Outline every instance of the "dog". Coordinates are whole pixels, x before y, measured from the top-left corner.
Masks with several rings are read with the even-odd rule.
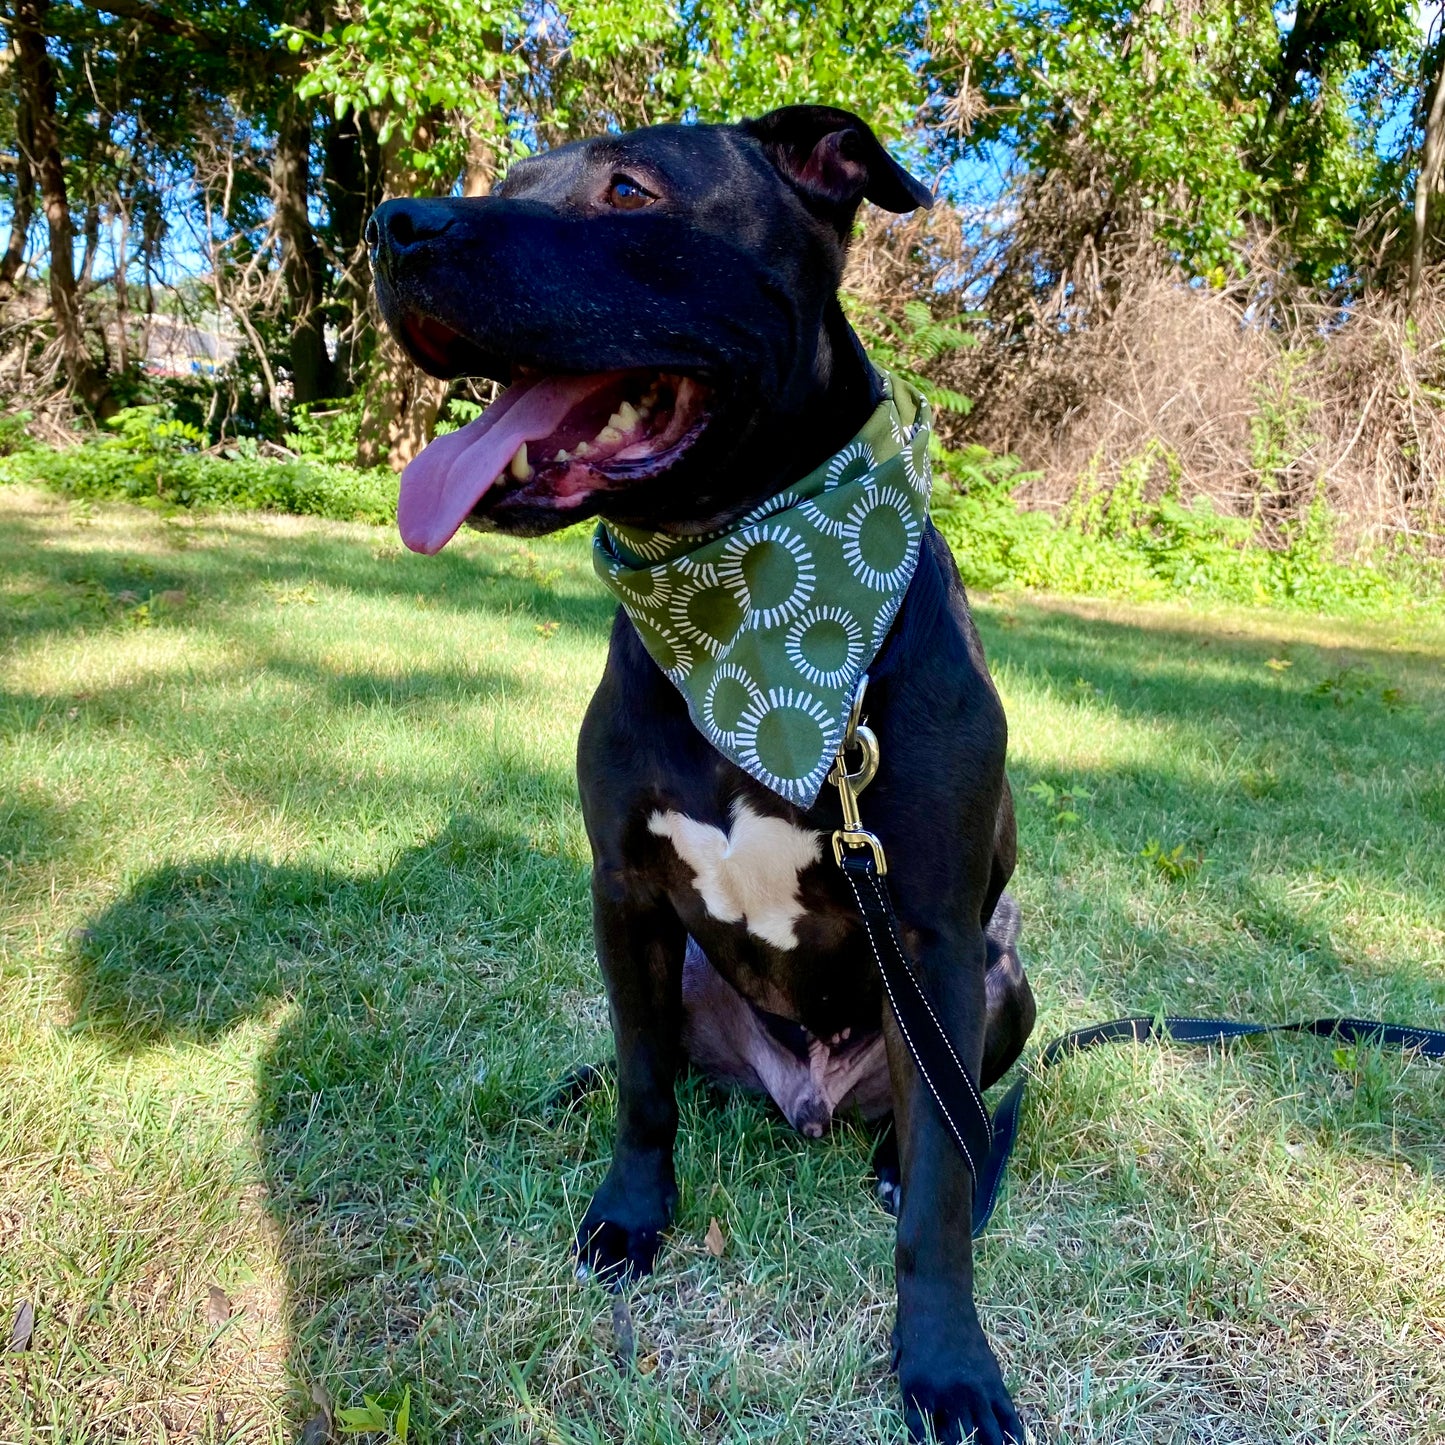
[[[870,364],[837,299],[848,242],[863,199],[898,214],[931,204],[930,192],[895,161],[860,117],[834,107],[803,104],[734,125],[665,125],[573,143],[516,163],[489,197],[388,201],[367,229],[381,314],[414,361],[436,377],[489,377],[508,387],[479,420],[430,444],[404,474],[397,518],[406,544],[435,553],[463,523],[527,537],[598,516],[605,541],[652,546],[701,572],[694,547],[786,502],[792,484],[844,460],[873,415],[890,415],[910,477],[926,462],[926,432],[897,422],[912,404]],[[768,1090],[803,1133],[819,1134],[839,1108],[893,1117],[898,1163],[894,1364],[911,1435],[999,1444],[1025,1435],[975,1311],[970,1227],[973,1182],[890,1012],[858,909],[826,842],[843,819],[833,787],[779,792],[703,732],[677,662],[634,610],[620,607],[611,633],[606,670],[580,728],[577,777],[590,847],[595,938],[616,1042],[618,1108],[613,1161],[577,1233],[581,1264],[614,1283],[649,1273],[676,1203],[674,1080],[687,1059],[717,1077]],[[1034,1002],[1014,945],[1018,915],[1004,889],[1015,864],[1015,821],[1005,773],[1006,722],[950,551],[925,516],[911,537],[910,573],[867,664],[866,718],[881,742],[881,764],[866,797],[866,824],[884,843],[902,943],[962,1062],[986,1088],[1017,1058],[1034,1022]],[[610,559],[601,570],[620,579],[647,571],[647,556]],[[835,583],[808,576],[822,606]],[[840,724],[814,707],[819,729]]]

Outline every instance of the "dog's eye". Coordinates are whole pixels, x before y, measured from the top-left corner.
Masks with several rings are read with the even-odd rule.
[[[613,176],[606,197],[607,204],[616,209],[623,210],[636,210],[651,204],[658,198],[629,176],[619,174]]]

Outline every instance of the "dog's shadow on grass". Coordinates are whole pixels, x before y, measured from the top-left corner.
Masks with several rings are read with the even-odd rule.
[[[164,866],[141,878],[75,936],[70,984],[75,1029],[119,1052],[218,1041],[244,1025],[265,1030],[255,1070],[254,1135],[267,1206],[277,1226],[292,1319],[291,1370],[298,1382],[325,1381],[343,1404],[387,1385],[395,1351],[406,1351],[431,1312],[449,1320],[453,1294],[481,1286],[487,1252],[528,1210],[504,1202],[520,1169],[516,1132],[536,1126],[555,1160],[558,1129],[568,1136],[568,1154],[604,1156],[602,1144],[586,1145],[588,1104],[561,1113],[548,1107],[550,1088],[574,1063],[605,1054],[604,1019],[591,951],[586,868],[568,852],[481,816],[458,815],[436,835],[369,876],[242,857],[217,857]],[[540,1251],[567,1267],[566,1217],[555,1211]]]
[[[535,1280],[566,1278],[572,1226],[607,1158],[610,1100],[599,1094],[566,1111],[549,1107],[551,1090],[573,1064],[601,1058],[609,1047],[588,933],[586,865],[482,816],[458,815],[438,834],[369,876],[232,856],[162,867],[140,879],[75,939],[72,986],[76,1026],[121,1052],[180,1042],[212,1043],[249,1020],[270,1029],[256,1068],[254,1131],[269,1211],[277,1226],[294,1329],[289,1369],[301,1385],[318,1382],[344,1402],[415,1376],[419,1349],[476,1351],[476,1316],[496,1315],[519,1267]],[[1288,1128],[1319,1128],[1322,1109],[1351,1152],[1387,1158],[1433,1152],[1420,1138],[1386,1136],[1308,1091],[1270,1103]],[[753,1150],[769,1148],[763,1105],[747,1104],[718,1130],[751,1132]],[[690,1112],[731,1106],[694,1080]],[[705,1169],[713,1146],[702,1140],[680,1173]],[[529,1350],[510,1340],[511,1364],[526,1365]],[[795,1142],[816,1154],[833,1146]],[[1048,1151],[1045,1139],[1021,1161]]]

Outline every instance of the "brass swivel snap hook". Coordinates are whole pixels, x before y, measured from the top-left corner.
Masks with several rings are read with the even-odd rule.
[[[858,807],[858,796],[876,776],[880,758],[880,749],[876,734],[861,721],[862,705],[869,678],[865,675],[860,676],[854,692],[843,740],[828,776],[839,790],[844,823],[842,828],[834,831],[832,841],[836,864],[843,866],[845,849],[866,847],[870,850],[876,870],[881,876],[887,873],[886,856],[877,836],[863,827]],[[855,748],[862,754],[856,771],[848,771],[847,753]]]

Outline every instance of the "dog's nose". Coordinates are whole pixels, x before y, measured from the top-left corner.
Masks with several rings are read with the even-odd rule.
[[[386,266],[400,259],[411,249],[440,235],[448,229],[453,221],[444,206],[436,201],[413,199],[395,199],[384,203],[371,215],[366,227],[365,238],[374,261]]]

